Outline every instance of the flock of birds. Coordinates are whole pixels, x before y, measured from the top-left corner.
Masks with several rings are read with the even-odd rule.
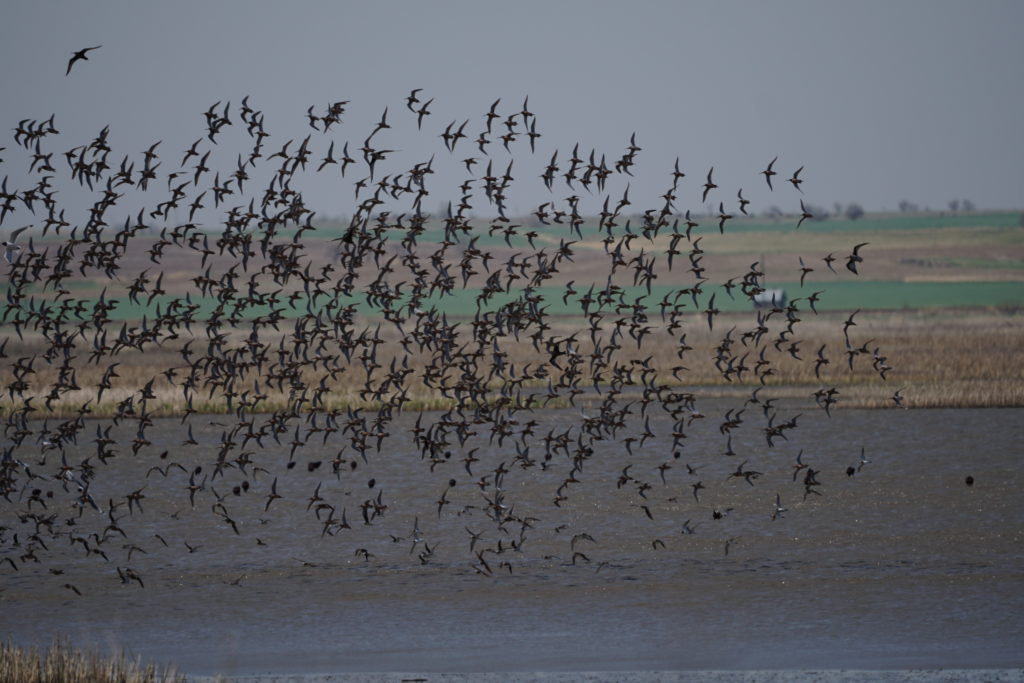
[[[307,109],[308,135],[271,148],[263,114],[244,97],[238,106],[218,102],[204,113],[205,131],[194,144],[172,156],[157,141],[137,157],[114,155],[107,127],[90,141],[56,152],[56,117],[18,122],[13,141],[30,159],[25,189],[0,184],[0,225],[29,214],[33,223],[11,231],[3,243],[7,281],[0,358],[6,363],[0,477],[0,565],[12,573],[45,559],[59,542],[94,560],[124,583],[146,585],[132,558],[162,550],[192,554],[198,546],[159,535],[128,536],[156,486],[187,510],[209,511],[222,533],[265,545],[257,531],[282,505],[288,477],[316,477],[303,506],[319,539],[342,539],[357,526],[378,527],[402,502],[385,498],[386,482],[359,480],[360,470],[378,458],[406,458],[426,486],[443,479],[435,510],[402,510],[411,532],[382,542],[410,542],[409,557],[425,565],[436,561],[427,522],[466,527],[465,565],[482,574],[512,573],[515,558],[529,555],[532,533],[565,534],[567,564],[590,563],[601,533],[596,529],[573,529],[558,515],[573,503],[596,457],[616,458],[609,490],[630,491],[636,526],[653,520],[651,498],[664,489],[695,506],[679,522],[683,535],[696,533],[697,513],[718,521],[730,510],[701,509],[708,489],[728,486],[755,491],[763,475],[743,460],[721,481],[710,479],[692,458],[734,458],[733,431],[757,421],[767,450],[782,448],[801,415],[782,416],[769,395],[779,355],[813,363],[816,378],[830,362],[825,346],[801,358],[799,325],[822,293],[757,310],[750,328],[720,330],[717,292],[752,300],[764,291],[762,267],[756,262],[711,294],[695,218],[678,208],[685,176],[677,159],[660,207],[630,212],[629,185],[614,199],[609,188],[628,179],[642,149],[633,135],[621,154],[555,152],[538,174],[552,198],[536,208],[537,229],[517,224],[506,209],[515,152],[534,149],[541,134],[527,100],[508,111],[498,99],[478,117],[451,121],[439,133],[444,152],[455,160],[472,144],[460,197],[436,218],[423,210],[435,157],[398,169],[386,137],[394,126],[430,131],[433,101],[418,89],[408,94],[401,117],[388,110],[352,144],[340,141],[347,101]],[[750,396],[720,420],[720,452],[688,455],[687,431],[705,416],[686,385],[686,360],[702,352],[687,345],[687,328],[696,325],[724,333],[711,354],[724,379],[749,385]],[[354,181],[356,210],[340,238],[316,241],[316,216],[295,186],[307,169]],[[579,304],[578,329],[565,335],[554,329],[543,289],[572,261],[583,239],[598,235],[606,267],[586,289],[570,281],[562,298]],[[91,415],[116,387],[122,354],[173,351],[181,359],[120,396],[109,419]],[[150,439],[159,391],[174,391],[183,401],[180,450],[158,449]],[[549,491],[548,518],[518,511],[510,479],[530,470]],[[415,388],[427,388],[448,401],[446,409],[419,412],[408,434],[391,433]],[[786,467],[800,500],[822,495],[822,471],[800,453]],[[883,379],[890,368],[881,352],[851,338],[856,312],[844,321],[845,365],[864,357]],[[94,200],[86,211],[68,217],[52,181],[62,171]],[[161,265],[176,253],[197,268],[185,292],[169,294]],[[146,475],[122,492],[103,488],[102,481],[127,459],[145,462]],[[680,361],[668,377],[653,367],[644,345],[667,334]],[[475,285],[477,312],[467,320],[451,319],[442,311],[445,299]],[[720,199],[711,226],[721,232],[750,205],[739,189],[736,201]],[[776,189],[776,157],[760,172],[769,190],[802,193],[802,166]],[[120,323],[111,318],[123,296],[148,310],[141,320]],[[242,130],[252,145],[240,154],[217,146],[229,129]],[[196,403],[220,400],[217,427],[192,431],[206,417]],[[98,297],[80,297],[76,278],[101,279],[107,284]],[[356,382],[358,399],[338,408],[331,398],[343,384]],[[693,194],[704,202],[718,194],[712,167]],[[84,367],[105,368],[98,385],[82,387],[76,379]],[[839,389],[824,386],[813,396],[829,416]],[[675,286],[659,303],[647,299],[657,276]],[[242,499],[257,499],[261,519],[244,519],[238,511]],[[544,430],[537,411],[552,403],[564,407]],[[44,340],[44,351],[20,355],[27,334]],[[787,510],[778,492],[764,519],[778,520]],[[636,452],[661,459],[651,471],[638,471]],[[845,267],[856,275],[862,243],[845,256]],[[474,504],[455,504],[455,491],[475,487]],[[516,365],[511,348],[525,347],[537,360]],[[130,255],[144,251],[142,272],[125,271]],[[156,194],[160,199],[130,213],[121,206]],[[439,223],[444,237],[426,244],[420,236]],[[77,400],[69,417],[54,418],[53,408]],[[347,551],[368,563],[375,553],[363,545]],[[45,366],[57,379],[43,387],[35,378]],[[216,169],[217,154],[238,157],[228,169]],[[859,461],[844,470],[851,477],[869,462],[862,449]],[[70,70],[98,46],[74,52]],[[583,195],[593,197],[601,209],[587,214]],[[284,403],[268,411],[268,397],[276,391]],[[651,419],[672,427],[657,438]],[[801,200],[799,225],[812,217]],[[485,205],[494,218],[472,218]],[[409,454],[394,451],[404,438]]]

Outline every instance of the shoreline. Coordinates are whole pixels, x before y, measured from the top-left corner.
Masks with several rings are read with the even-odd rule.
[[[1007,683],[1024,679],[1024,668],[988,669],[896,669],[884,670],[862,669],[728,670],[626,671],[504,672],[434,673],[368,672],[305,674],[273,674],[234,676],[186,676],[191,683],[470,683],[503,683],[513,681],[536,681],[546,683],[569,683],[575,681],[586,681],[590,683],[632,683],[649,682],[662,683],[698,681],[710,683],[780,683],[786,681],[814,681],[820,683],[851,683],[869,680],[890,683],[940,682],[944,683],[975,682]]]
[[[988,391],[978,391],[977,381],[948,382],[943,392],[931,382],[914,382],[892,383],[902,392],[905,402],[903,406],[893,405],[892,388],[868,383],[833,383],[843,391],[840,403],[833,411],[852,410],[889,410],[902,408],[920,410],[949,409],[1011,409],[1024,407],[1024,387],[1008,378],[995,388],[990,386]],[[757,389],[797,409],[813,410],[822,408],[812,398],[817,385],[798,383],[761,385],[750,383],[732,384],[705,384],[668,385],[668,390],[692,393],[698,401],[714,401],[744,399]],[[111,398],[99,404],[91,403],[85,413],[76,405],[58,405],[32,416],[32,420],[80,418],[85,419],[130,419],[135,413],[118,413],[119,402]],[[599,394],[577,397],[574,405],[564,398],[547,403],[520,407],[530,413],[545,413],[554,411],[588,409],[598,402]],[[458,401],[439,397],[409,400],[400,410],[406,413],[422,413],[444,412],[458,407]],[[146,415],[152,418],[180,419],[188,414],[186,401],[178,399],[149,406]],[[377,410],[382,406],[379,402],[328,398],[321,412],[342,411],[350,409]],[[237,410],[228,410],[227,405],[207,402],[194,407],[190,414],[196,418],[235,415]],[[245,411],[245,415],[259,417],[287,410],[292,406],[286,401],[268,401],[257,409]],[[13,406],[0,399],[0,416],[14,412]],[[635,397],[632,393],[624,392],[620,395],[627,399]],[[497,399],[489,405],[497,405]]]
[[[826,314],[808,319],[806,333],[791,354],[781,347],[762,362],[756,352],[737,341],[736,369],[726,377],[711,350],[721,341],[707,327],[695,326],[683,335],[690,350],[681,354],[679,340],[657,327],[643,351],[655,373],[646,380],[674,392],[690,392],[700,399],[745,398],[760,387],[766,395],[815,407],[814,393],[827,387],[838,390],[836,408],[894,408],[893,395],[898,389],[907,408],[1024,407],[1024,351],[1018,342],[1024,332],[1024,316],[989,312],[952,315],[947,311],[937,316],[928,314],[864,316],[856,322],[855,349],[847,350],[839,315]],[[296,410],[287,388],[264,382],[254,394],[248,377],[230,398],[219,390],[188,393],[183,384],[191,368],[177,344],[144,350],[123,348],[109,364],[90,363],[83,356],[74,363],[76,385],[51,400],[48,393],[60,382],[58,366],[38,364],[21,391],[7,392],[0,402],[0,414],[9,414],[31,398],[33,418],[130,417],[141,410],[150,417],[181,418],[187,411],[210,415],[229,415],[244,404],[246,415]],[[428,353],[403,354],[397,337],[384,327],[381,363],[407,362],[412,374],[406,394],[375,396],[359,363],[347,365],[318,396],[319,408],[327,411],[355,409],[376,410],[384,401],[405,411],[445,410],[458,404],[454,398],[419,382],[432,361]],[[556,370],[547,356],[523,340],[506,348],[509,363],[518,368],[543,368],[545,375],[516,378],[524,408],[540,411],[568,406],[571,393],[562,389],[551,396],[546,375]],[[44,338],[32,335],[10,342],[6,352],[9,358],[45,357],[48,346]],[[310,366],[299,377],[309,387],[322,380],[320,369]],[[504,401],[499,380],[487,381],[491,401]],[[9,367],[0,374],[3,385],[12,386],[16,378]],[[575,395],[578,406],[594,395],[588,382],[584,393]],[[559,322],[552,335],[569,335],[574,328]],[[594,346],[588,340],[578,351],[587,360]],[[755,369],[764,362],[774,374],[758,377]],[[290,337],[284,332],[267,341],[273,347]],[[240,333],[232,333],[230,349],[244,343]],[[139,388],[152,387],[145,400],[140,400]],[[580,381],[591,382],[589,365]],[[639,385],[621,386],[620,391],[639,390]],[[603,388],[611,376],[606,370],[601,378]],[[116,367],[116,375],[105,377],[110,367]],[[819,350],[823,356],[820,368],[815,358]]]

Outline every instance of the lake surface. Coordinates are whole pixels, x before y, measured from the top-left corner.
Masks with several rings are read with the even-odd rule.
[[[196,674],[305,673],[367,671],[514,671],[868,668],[995,668],[1024,666],[1024,409],[837,411],[830,418],[805,410],[798,427],[768,448],[760,407],[752,406],[732,434],[732,457],[719,426],[735,402],[703,401],[676,460],[668,417],[651,409],[650,438],[627,451],[620,437],[643,433],[643,417],[634,414],[616,441],[598,441],[578,471],[563,452],[544,462],[544,437],[584,420],[577,410],[536,412],[528,468],[512,442],[478,434],[431,466],[410,436],[417,414],[401,415],[381,451],[362,458],[342,449],[342,437],[317,435],[289,460],[291,435],[248,447],[253,463],[211,478],[224,428],[215,416],[192,417],[197,446],[188,445],[179,420],[158,421],[145,432],[151,444],[131,456],[134,428],[115,428],[119,455],[98,468],[90,490],[101,511],[86,507],[80,518],[54,475],[60,458],[40,445],[20,451],[27,464],[52,478],[31,484],[55,495],[29,509],[58,518],[33,559],[23,559],[35,524],[19,520],[32,488],[0,501],[4,539],[0,569],[0,630],[17,644],[45,644],[62,635],[75,644],[125,649]],[[96,451],[91,423],[67,457],[73,464]],[[806,469],[793,470],[799,451],[819,483],[807,494]],[[110,499],[122,501],[113,514],[123,534],[105,530]],[[201,465],[194,503],[189,503],[189,472]],[[124,496],[142,487],[140,505],[129,513]],[[179,462],[165,477],[149,468]],[[476,459],[467,474],[464,457],[474,447]],[[88,553],[74,534],[105,554]],[[802,412],[776,403],[782,416]],[[441,414],[424,413],[422,428]]]

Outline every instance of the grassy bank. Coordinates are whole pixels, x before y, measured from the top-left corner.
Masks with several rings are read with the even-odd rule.
[[[11,683],[184,683],[186,677],[176,674],[172,668],[161,668],[152,664],[142,665],[140,658],[130,659],[123,654],[105,657],[94,651],[85,651],[71,647],[68,643],[58,641],[44,651],[34,648],[22,648],[9,643],[0,644],[0,681]]]
[[[799,324],[797,358],[770,343],[765,357],[776,373],[765,379],[766,392],[779,397],[803,398],[813,404],[813,393],[823,388],[838,388],[839,407],[893,407],[892,395],[899,389],[908,407],[979,407],[1024,406],[1024,315],[990,310],[940,310],[895,312],[860,312],[850,334],[851,344],[868,351],[855,354],[851,369],[842,329],[845,313],[809,315]],[[98,387],[108,364],[89,364],[84,354],[74,362],[79,387],[45,408],[46,395],[58,378],[57,368],[38,362],[25,397],[33,396],[34,418],[74,416],[86,401],[93,417],[115,415],[119,404],[134,395],[138,408],[139,390],[151,380],[154,397],[147,402],[146,411],[154,416],[182,415],[188,405],[181,383],[187,367],[175,347],[167,345],[142,352],[126,349],[110,360],[119,363],[110,387],[99,396]],[[694,318],[685,325],[686,343],[693,348],[678,358],[680,330],[671,335],[653,316],[654,329],[638,352],[631,339],[622,357],[648,358],[658,384],[688,389],[699,397],[745,395],[762,384],[752,371],[726,380],[715,364],[715,347],[731,326],[735,340],[755,325],[753,314],[722,313],[710,332],[703,320]],[[329,380],[321,405],[326,410],[376,406],[366,391],[367,374],[357,361]],[[426,386],[420,381],[431,358],[416,353],[410,355],[405,410],[442,409],[456,404],[450,394]],[[253,371],[237,381],[236,390],[266,395],[249,413],[289,409],[295,398],[286,385],[282,390]],[[561,407],[567,404],[569,392],[563,389],[557,398],[549,399],[548,381],[531,376],[520,382],[519,397],[534,406]],[[510,367],[535,369],[551,360],[526,340],[503,345]],[[221,392],[204,388],[193,393],[193,409],[201,413],[229,413],[228,399]],[[406,356],[392,328],[383,327],[378,362],[386,368],[394,357],[400,364]],[[28,337],[23,341],[11,340],[7,351],[11,358],[42,356],[46,347],[43,338]],[[587,402],[591,389],[589,359],[593,349],[585,335],[580,337],[579,353],[586,359],[578,402]],[[552,320],[551,336],[568,336],[580,328],[579,321],[567,318]],[[310,367],[302,375],[307,386],[317,388],[324,374]],[[0,396],[0,408],[5,413],[22,405],[7,392]],[[873,366],[875,350],[892,369],[882,378]],[[488,383],[490,400],[500,400],[501,379],[493,376]],[[818,349],[824,345],[829,362],[814,373]],[[246,332],[232,334],[227,349],[243,347]],[[8,368],[0,369],[0,388],[14,381]],[[752,346],[744,364],[752,367],[759,358]],[[458,379],[457,368],[445,371],[451,385]],[[288,335],[265,340],[274,349]],[[773,320],[768,340],[781,326]],[[556,380],[560,371],[548,365],[548,371]]]

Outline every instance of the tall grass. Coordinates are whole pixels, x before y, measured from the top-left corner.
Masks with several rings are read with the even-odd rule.
[[[851,343],[882,353],[892,368],[885,380],[872,368],[871,355],[857,355],[852,371],[848,365],[842,328],[843,314],[808,315],[801,324],[799,360],[769,346],[767,357],[777,373],[766,380],[772,394],[806,398],[822,387],[838,387],[842,406],[893,407],[892,395],[900,388],[908,407],[1024,406],[1024,316],[994,312],[882,313],[861,312],[851,332]],[[33,396],[34,417],[72,417],[87,400],[93,417],[114,415],[118,405],[152,379],[154,396],[145,407],[152,416],[181,415],[187,406],[180,381],[185,372],[182,358],[170,347],[145,352],[125,351],[116,356],[118,377],[98,401],[96,388],[108,363],[89,364],[84,357],[76,359],[78,390],[69,392],[47,410],[44,399],[57,377],[57,369],[38,361],[25,396]],[[751,315],[722,314],[711,333],[699,318],[686,325],[687,343],[694,348],[678,359],[678,333],[671,335],[652,318],[656,328],[638,352],[635,346],[621,349],[619,360],[649,357],[658,384],[689,387],[706,397],[747,394],[761,383],[752,372],[728,382],[715,367],[713,350],[730,326],[736,325],[735,339],[750,326]],[[376,406],[365,390],[366,373],[356,360],[328,383],[329,390],[321,399],[325,410]],[[455,402],[419,381],[431,360],[426,354],[410,354],[405,410],[444,409]],[[252,389],[257,381],[266,398],[247,412],[268,412],[287,408],[294,396],[271,385],[266,379],[252,374],[238,383],[238,390]],[[550,360],[525,340],[503,344],[509,366],[538,368]],[[228,401],[218,389],[211,393],[204,388],[194,392],[193,408],[200,413],[227,413]],[[406,356],[393,331],[381,329],[386,341],[380,348],[378,362],[387,367],[392,357],[400,361]],[[41,356],[45,351],[44,339],[26,337],[25,342],[11,342],[7,353],[12,357]],[[535,392],[539,404],[547,397],[547,382],[530,377],[519,382],[524,397]],[[580,328],[573,319],[553,319],[551,335],[565,337]],[[817,349],[824,344],[829,363],[816,378],[813,365]],[[16,409],[22,401],[11,398],[5,388],[0,398],[0,412]],[[302,380],[309,388],[318,386],[323,372],[306,369]],[[6,388],[13,379],[8,366],[0,366],[0,387]],[[587,358],[593,350],[587,336],[580,336],[579,353]],[[178,368],[175,385],[160,373],[171,367]],[[565,391],[560,398],[547,402],[549,407],[565,406]],[[486,383],[493,393],[501,389],[499,377]],[[458,370],[448,367],[444,376],[456,382]],[[672,368],[680,364],[688,368],[673,378]],[[746,365],[752,366],[758,354],[751,349]],[[232,343],[241,343],[244,333],[232,335]],[[276,347],[278,338],[266,340]]]
[[[106,658],[95,651],[85,651],[71,647],[67,642],[57,641],[44,651],[33,648],[25,649],[9,643],[0,644],[0,681],[7,683],[182,683],[187,679],[170,668],[160,668],[152,664],[142,665],[140,658],[128,659],[123,653]]]

